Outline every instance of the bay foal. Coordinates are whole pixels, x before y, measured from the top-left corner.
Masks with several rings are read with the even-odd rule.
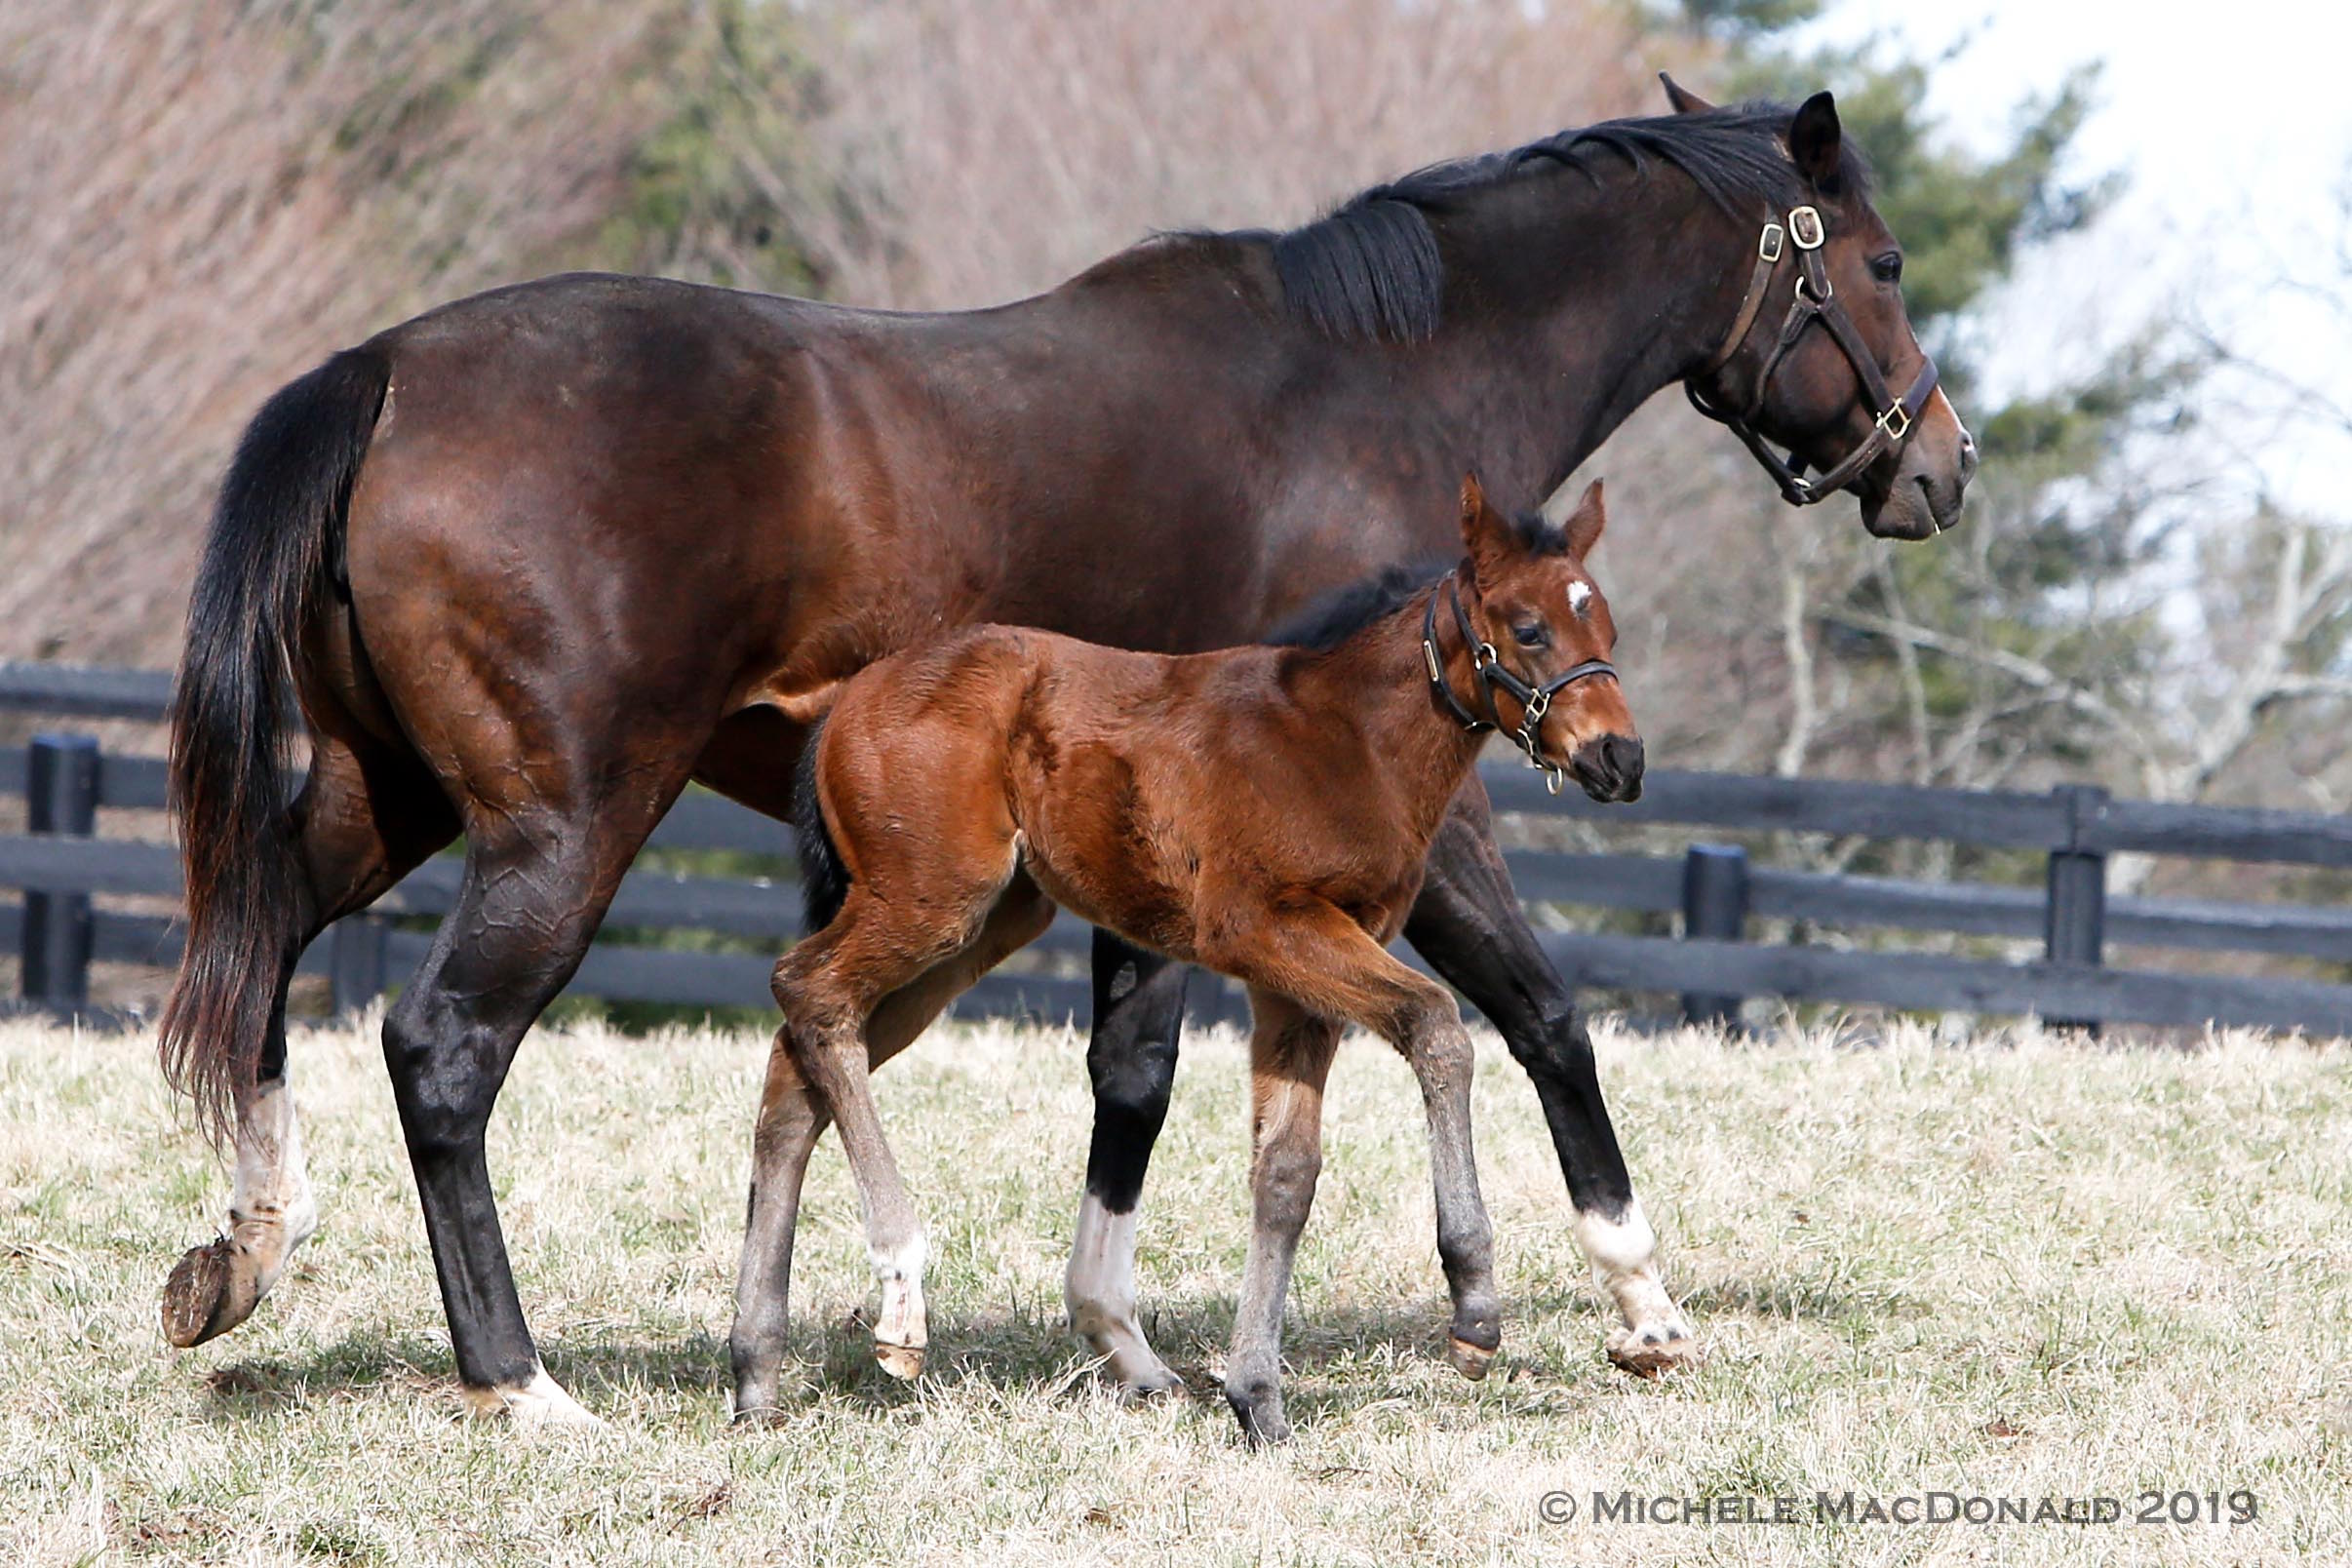
[[[1353,1022],[1391,1041],[1411,1063],[1425,1097],[1455,1366],[1480,1377],[1502,1337],[1488,1226],[1473,1165],[1469,1097],[1473,1053],[1450,991],[1386,953],[1420,891],[1429,846],[1492,725],[1508,732],[1539,766],[1573,774],[1596,800],[1638,795],[1641,750],[1608,656],[1615,635],[1606,605],[1584,566],[1605,524],[1596,483],[1562,529],[1498,514],[1470,477],[1460,493],[1465,560],[1446,579],[1406,593],[1328,649],[1252,647],[1183,657],[1120,651],[1039,631],[987,625],[878,662],[846,685],[804,765],[803,829],[813,918],[831,917],[777,965],[773,988],[783,1011],[758,1123],[752,1204],[731,1343],[739,1415],[772,1407],[781,1357],[792,1235],[804,1162],[828,1116],[840,1123],[882,1292],[875,1348],[886,1371],[913,1378],[925,1354],[924,1237],[879,1123],[868,1073],[909,1041],[953,996],[1044,929],[1057,904],[1156,952],[1213,968],[1247,985],[1253,1016],[1253,1226],[1226,1380],[1226,1395],[1252,1442],[1287,1438],[1278,1382],[1279,1327],[1293,1257],[1320,1168],[1320,1098],[1342,1024]]]

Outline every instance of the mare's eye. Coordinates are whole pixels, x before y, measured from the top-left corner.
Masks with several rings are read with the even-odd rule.
[[[1523,624],[1513,628],[1513,636],[1519,646],[1529,648],[1538,648],[1546,646],[1550,641],[1547,629],[1539,624]]]
[[[1874,259],[1870,264],[1874,277],[1882,283],[1899,284],[1901,278],[1903,266],[1903,256],[1899,253],[1890,253]]]

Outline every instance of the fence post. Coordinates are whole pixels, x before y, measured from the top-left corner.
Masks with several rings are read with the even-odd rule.
[[[390,921],[382,916],[362,913],[339,921],[332,927],[330,969],[333,1013],[343,1019],[363,1010],[386,989]]]
[[[1684,938],[1743,941],[1750,892],[1746,850],[1739,846],[1693,844],[1686,853],[1683,882]],[[1736,1024],[1743,998],[1735,994],[1685,993],[1680,1000],[1686,1024]]]
[[[2066,847],[2051,851],[2048,863],[2045,936],[2046,960],[2052,963],[2098,966],[2102,963],[2106,859],[2105,852],[2081,848],[2082,827],[2108,800],[2108,792],[2096,786],[2060,785],[2052,792],[2064,805],[2067,824]],[[2097,1019],[2047,1019],[2052,1026],[2098,1033]]]
[[[88,1005],[88,972],[93,951],[91,901],[86,892],[28,889],[24,897],[21,932],[21,990],[25,1000],[67,1011]],[[93,736],[52,734],[33,737],[28,749],[26,787],[28,832],[89,839],[95,834],[99,749]]]

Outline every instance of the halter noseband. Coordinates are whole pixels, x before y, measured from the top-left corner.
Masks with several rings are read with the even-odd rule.
[[[1527,756],[1530,766],[1545,772],[1548,791],[1556,797],[1562,790],[1563,768],[1542,757],[1537,730],[1554,694],[1575,682],[1600,676],[1618,677],[1614,665],[1603,659],[1587,659],[1541,686],[1532,686],[1502,665],[1496,647],[1477,637],[1460,596],[1457,574],[1449,570],[1443,584],[1457,625],[1484,697],[1487,717],[1481,718],[1458,698],[1444,677],[1444,663],[1436,645],[1436,590],[1432,590],[1425,607],[1423,645],[1431,690],[1468,732],[1476,733],[1491,729],[1506,733]],[[1495,694],[1497,686],[1522,705],[1523,717],[1516,732],[1503,728]]]
[[[1826,230],[1819,211],[1808,204],[1789,211],[1785,231],[1780,222],[1767,220],[1760,234],[1756,260],[1743,305],[1724,343],[1698,376],[1685,381],[1686,396],[1701,414],[1730,427],[1773,478],[1784,499],[1797,507],[1818,503],[1846,487],[1889,450],[1899,451],[1908,443],[1914,424],[1938,385],[1939,373],[1933,358],[1923,354],[1922,369],[1900,400],[1891,393],[1876,363],[1834,293],[1822,255]],[[1863,442],[1833,467],[1811,481],[1803,477],[1804,462],[1776,454],[1753,426],[1777,369],[1807,328],[1817,319],[1825,326],[1859,376],[1873,414],[1873,428]],[[1722,371],[1747,339],[1786,249],[1796,251],[1799,270],[1787,314],[1744,409],[1735,413],[1706,401],[1695,382]]]

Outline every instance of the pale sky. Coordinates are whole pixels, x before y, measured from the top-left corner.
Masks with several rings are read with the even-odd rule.
[[[2162,311],[2191,308],[2230,341],[2352,404],[2352,315],[2336,315],[2278,282],[2282,272],[2341,292],[2352,282],[2336,265],[2338,247],[2352,248],[2337,203],[2352,184],[2352,98],[2342,88],[2343,61],[2352,55],[2352,6],[2246,0],[2222,6],[2104,0],[1979,0],[1959,6],[1926,6],[1914,0],[1833,0],[1817,32],[1839,43],[1883,34],[1917,56],[1951,55],[1933,71],[1930,107],[1954,136],[1995,147],[2026,96],[2051,91],[2077,62],[2104,60],[2096,109],[2076,144],[2081,172],[2126,171],[2131,185],[2095,232],[2058,246],[2023,268],[1985,314],[1978,360],[1994,395],[2044,387],[2082,372]],[[2266,403],[2259,412],[2215,411],[2208,439],[2244,457],[2247,480],[2316,515],[2352,521],[2352,441],[2297,421],[2282,400],[2248,385],[2216,386],[2216,401]]]

